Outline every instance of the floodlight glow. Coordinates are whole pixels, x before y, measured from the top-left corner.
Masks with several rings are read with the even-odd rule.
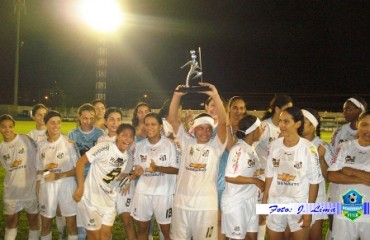
[[[122,13],[119,5],[116,0],[81,0],[80,6],[80,10],[83,18],[87,23],[97,30],[101,32],[112,32],[118,29],[121,24],[122,24],[123,20],[123,13]]]

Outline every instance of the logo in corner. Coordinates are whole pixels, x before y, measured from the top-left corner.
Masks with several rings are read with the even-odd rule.
[[[342,205],[342,213],[344,216],[352,221],[356,220],[363,215],[364,212],[363,197],[360,193],[355,190],[349,190],[346,194],[342,195],[343,204]]]

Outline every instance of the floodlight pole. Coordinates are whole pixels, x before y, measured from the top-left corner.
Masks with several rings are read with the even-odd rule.
[[[106,37],[104,33],[103,33],[99,35],[98,44],[97,55],[96,72],[96,76],[95,99],[97,99],[105,101],[106,99],[106,91],[107,71],[107,64],[108,66],[107,54]]]
[[[16,17],[16,42],[15,61],[15,65],[14,84],[14,98],[13,103],[16,107],[18,104],[18,91],[19,71],[19,59],[20,39],[20,27],[21,11],[25,12],[25,0],[15,0],[14,3],[14,9]]]

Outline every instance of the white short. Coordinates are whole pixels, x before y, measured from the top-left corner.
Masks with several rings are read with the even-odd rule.
[[[94,206],[93,206],[83,197],[79,203],[78,201],[78,205],[77,210],[78,210],[77,217],[77,226],[86,228],[86,230],[93,231],[101,229],[101,226],[104,225],[109,226],[113,226],[117,213],[115,209],[107,210],[108,209],[101,210]]]
[[[288,215],[272,214],[267,216],[267,218],[266,223],[268,228],[276,232],[284,232],[288,225],[291,231],[291,232],[295,232],[301,230],[301,223],[298,223],[301,217],[301,215],[292,215],[294,214]],[[300,200],[293,201],[292,199],[288,198],[280,198],[269,197],[268,202],[268,203],[281,204],[286,204],[296,202],[306,202],[304,201],[298,201]]]
[[[76,183],[74,178],[69,178],[61,182],[56,181],[52,182],[45,182],[40,184],[39,202],[40,214],[45,217],[50,218],[55,217],[56,213],[57,206],[59,205],[61,212],[62,216],[68,217],[76,215],[77,211],[77,204],[72,197],[76,189]]]
[[[258,232],[259,221],[259,217],[256,213],[257,196],[247,199],[243,200],[240,204],[222,204],[222,222],[221,220],[222,227],[222,231],[228,238],[237,239],[245,239],[246,232]]]
[[[332,232],[332,236],[334,240],[344,239],[347,240],[355,240],[362,239],[360,240],[369,239],[370,233],[370,223],[368,222],[359,222],[355,221],[353,222],[349,220],[341,219],[334,216],[333,227]]]
[[[340,200],[339,185],[335,183],[330,183],[328,189],[327,193],[328,197],[328,201],[331,202],[342,202],[341,198]]]
[[[170,224],[172,215],[173,195],[167,196],[156,196],[148,195],[137,193],[135,193],[133,208],[131,216],[136,220],[145,222],[151,220],[154,212],[156,220],[159,224]]]
[[[129,194],[125,195],[121,195],[121,193],[117,193],[116,204],[116,208],[117,214],[127,213],[131,213],[133,208],[133,196],[132,196]]]
[[[217,222],[218,216],[218,210],[196,211],[185,210],[180,208],[174,207],[171,225],[171,239],[182,240],[187,240],[192,238],[194,240],[216,240],[218,233],[218,226]]]
[[[7,215],[12,215],[17,213],[24,209],[28,214],[37,214],[38,212],[38,204],[37,199],[32,199],[34,200],[15,201],[9,201],[4,202],[4,214]]]

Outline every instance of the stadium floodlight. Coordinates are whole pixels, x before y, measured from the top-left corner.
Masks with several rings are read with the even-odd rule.
[[[116,0],[81,0],[80,5],[80,12],[83,19],[91,26],[95,29],[100,32],[107,33],[116,31],[120,27],[123,22],[124,18],[120,6]]]

